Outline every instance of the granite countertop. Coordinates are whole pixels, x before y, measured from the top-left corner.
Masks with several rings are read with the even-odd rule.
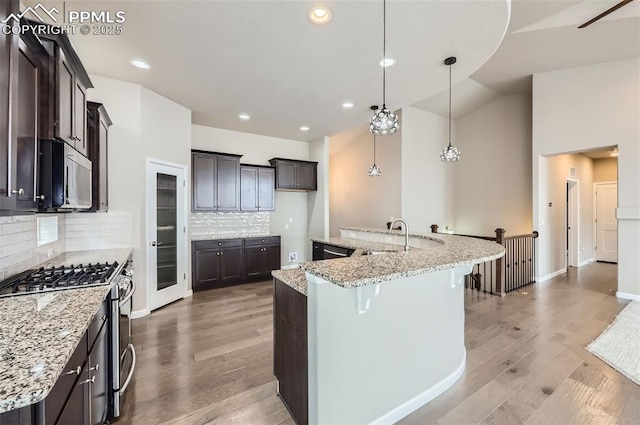
[[[191,240],[194,241],[219,240],[230,239],[239,239],[254,238],[275,237],[280,236],[279,234],[263,233],[252,234],[244,233],[237,233],[235,234],[213,235],[191,235]]]
[[[101,286],[28,295],[14,296],[0,299],[0,413],[34,404],[44,399],[56,382],[111,288],[109,283]],[[85,257],[68,254],[70,258],[78,258]]]
[[[342,287],[356,287],[374,284],[386,281],[448,269],[464,265],[475,264],[500,258],[504,255],[504,247],[494,242],[473,238],[443,234],[432,234],[410,233],[410,237],[427,239],[440,242],[441,246],[429,248],[413,248],[409,251],[392,252],[379,255],[363,255],[325,261],[308,262],[300,264],[301,269]],[[390,233],[385,229],[340,228],[344,230],[385,234]],[[340,239],[354,240],[347,238],[332,238],[334,244]],[[391,234],[399,235],[404,233],[400,231],[392,231]],[[361,241],[366,247],[370,244],[366,241]]]
[[[308,281],[307,281],[304,270],[297,268],[295,269],[276,270],[272,271],[272,276],[306,296],[307,296]]]
[[[367,251],[394,252],[403,251],[405,246],[399,245],[369,241],[358,239],[343,237],[332,237],[327,239],[317,238],[312,239],[312,241],[356,250],[352,255],[353,256],[361,255],[363,251]]]
[[[110,292],[112,285],[106,282],[104,285],[0,298],[0,413],[34,404],[45,398],[57,380],[105,298]],[[72,251],[54,257],[38,265],[38,267],[46,267],[116,261],[121,265],[125,263],[132,252],[130,248],[84,251]]]

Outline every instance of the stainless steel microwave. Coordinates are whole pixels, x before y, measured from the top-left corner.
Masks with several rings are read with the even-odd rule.
[[[40,140],[40,159],[39,166],[40,176],[39,180],[40,186],[40,191],[45,197],[39,201],[41,209],[87,209],[92,207],[92,162],[65,142],[57,140]]]

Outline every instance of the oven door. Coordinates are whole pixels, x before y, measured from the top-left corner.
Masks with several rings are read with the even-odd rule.
[[[133,376],[136,364],[136,354],[135,349],[131,341],[131,332],[130,317],[133,293],[135,292],[135,285],[131,277],[123,277],[116,286],[118,293],[118,298],[114,303],[114,320],[114,330],[113,375],[114,405],[113,418],[119,417],[122,404],[122,398]]]

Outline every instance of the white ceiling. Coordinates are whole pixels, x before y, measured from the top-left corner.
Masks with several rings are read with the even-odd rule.
[[[588,27],[581,29],[576,28],[581,24],[619,2],[619,0],[513,0],[511,19],[507,34],[495,54],[467,80],[453,88],[453,118],[459,118],[504,94],[531,91],[531,75],[535,73],[631,58],[640,56],[640,1],[633,2]],[[446,94],[419,102],[413,106],[446,116],[448,99]]]
[[[382,57],[382,1],[329,0],[320,2],[308,0],[216,1],[114,1],[69,1],[42,1],[49,7],[55,5],[61,10],[126,11],[123,35],[74,35],[70,37],[89,73],[141,84],[191,109],[193,123],[304,141],[336,133],[368,120],[370,104],[382,104],[382,69],[377,64]],[[454,80],[461,81],[476,71],[493,55],[502,40],[509,21],[509,1],[389,0],[387,4],[387,55],[397,58],[397,65],[387,71],[387,107],[397,110],[448,88],[448,72],[442,61],[450,55],[458,56]],[[333,19],[328,25],[312,25],[307,18],[308,10],[318,3],[332,9]],[[128,62],[133,58],[144,58],[152,65],[149,71],[134,69]],[[345,111],[340,105],[346,100],[354,101],[355,108]],[[237,119],[240,112],[249,113],[251,120],[244,122]],[[299,130],[301,124],[312,128],[307,134]],[[25,5],[35,5],[37,0],[26,0]]]

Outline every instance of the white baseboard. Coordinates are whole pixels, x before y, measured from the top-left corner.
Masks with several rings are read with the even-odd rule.
[[[130,317],[131,319],[135,319],[144,317],[150,314],[150,310],[147,308],[145,308],[145,309],[131,312]]]
[[[442,380],[430,388],[407,401],[371,422],[370,425],[379,425],[395,423],[431,401],[443,393],[456,383],[463,374],[466,367],[466,350],[465,350],[461,361],[457,368],[450,374]]]
[[[537,282],[543,282],[551,279],[555,277],[563,274],[567,272],[567,269],[565,268],[558,270],[550,274],[540,277],[537,278]]]
[[[193,296],[193,290],[191,289],[187,291],[183,297],[183,298],[187,298]]]
[[[596,261],[595,260],[594,258],[590,258],[590,259],[585,260],[579,263],[578,266],[578,267],[582,267],[584,266],[592,263]]]
[[[640,295],[627,293],[617,291],[616,293],[616,297],[622,299],[630,300],[635,301],[640,301]]]

